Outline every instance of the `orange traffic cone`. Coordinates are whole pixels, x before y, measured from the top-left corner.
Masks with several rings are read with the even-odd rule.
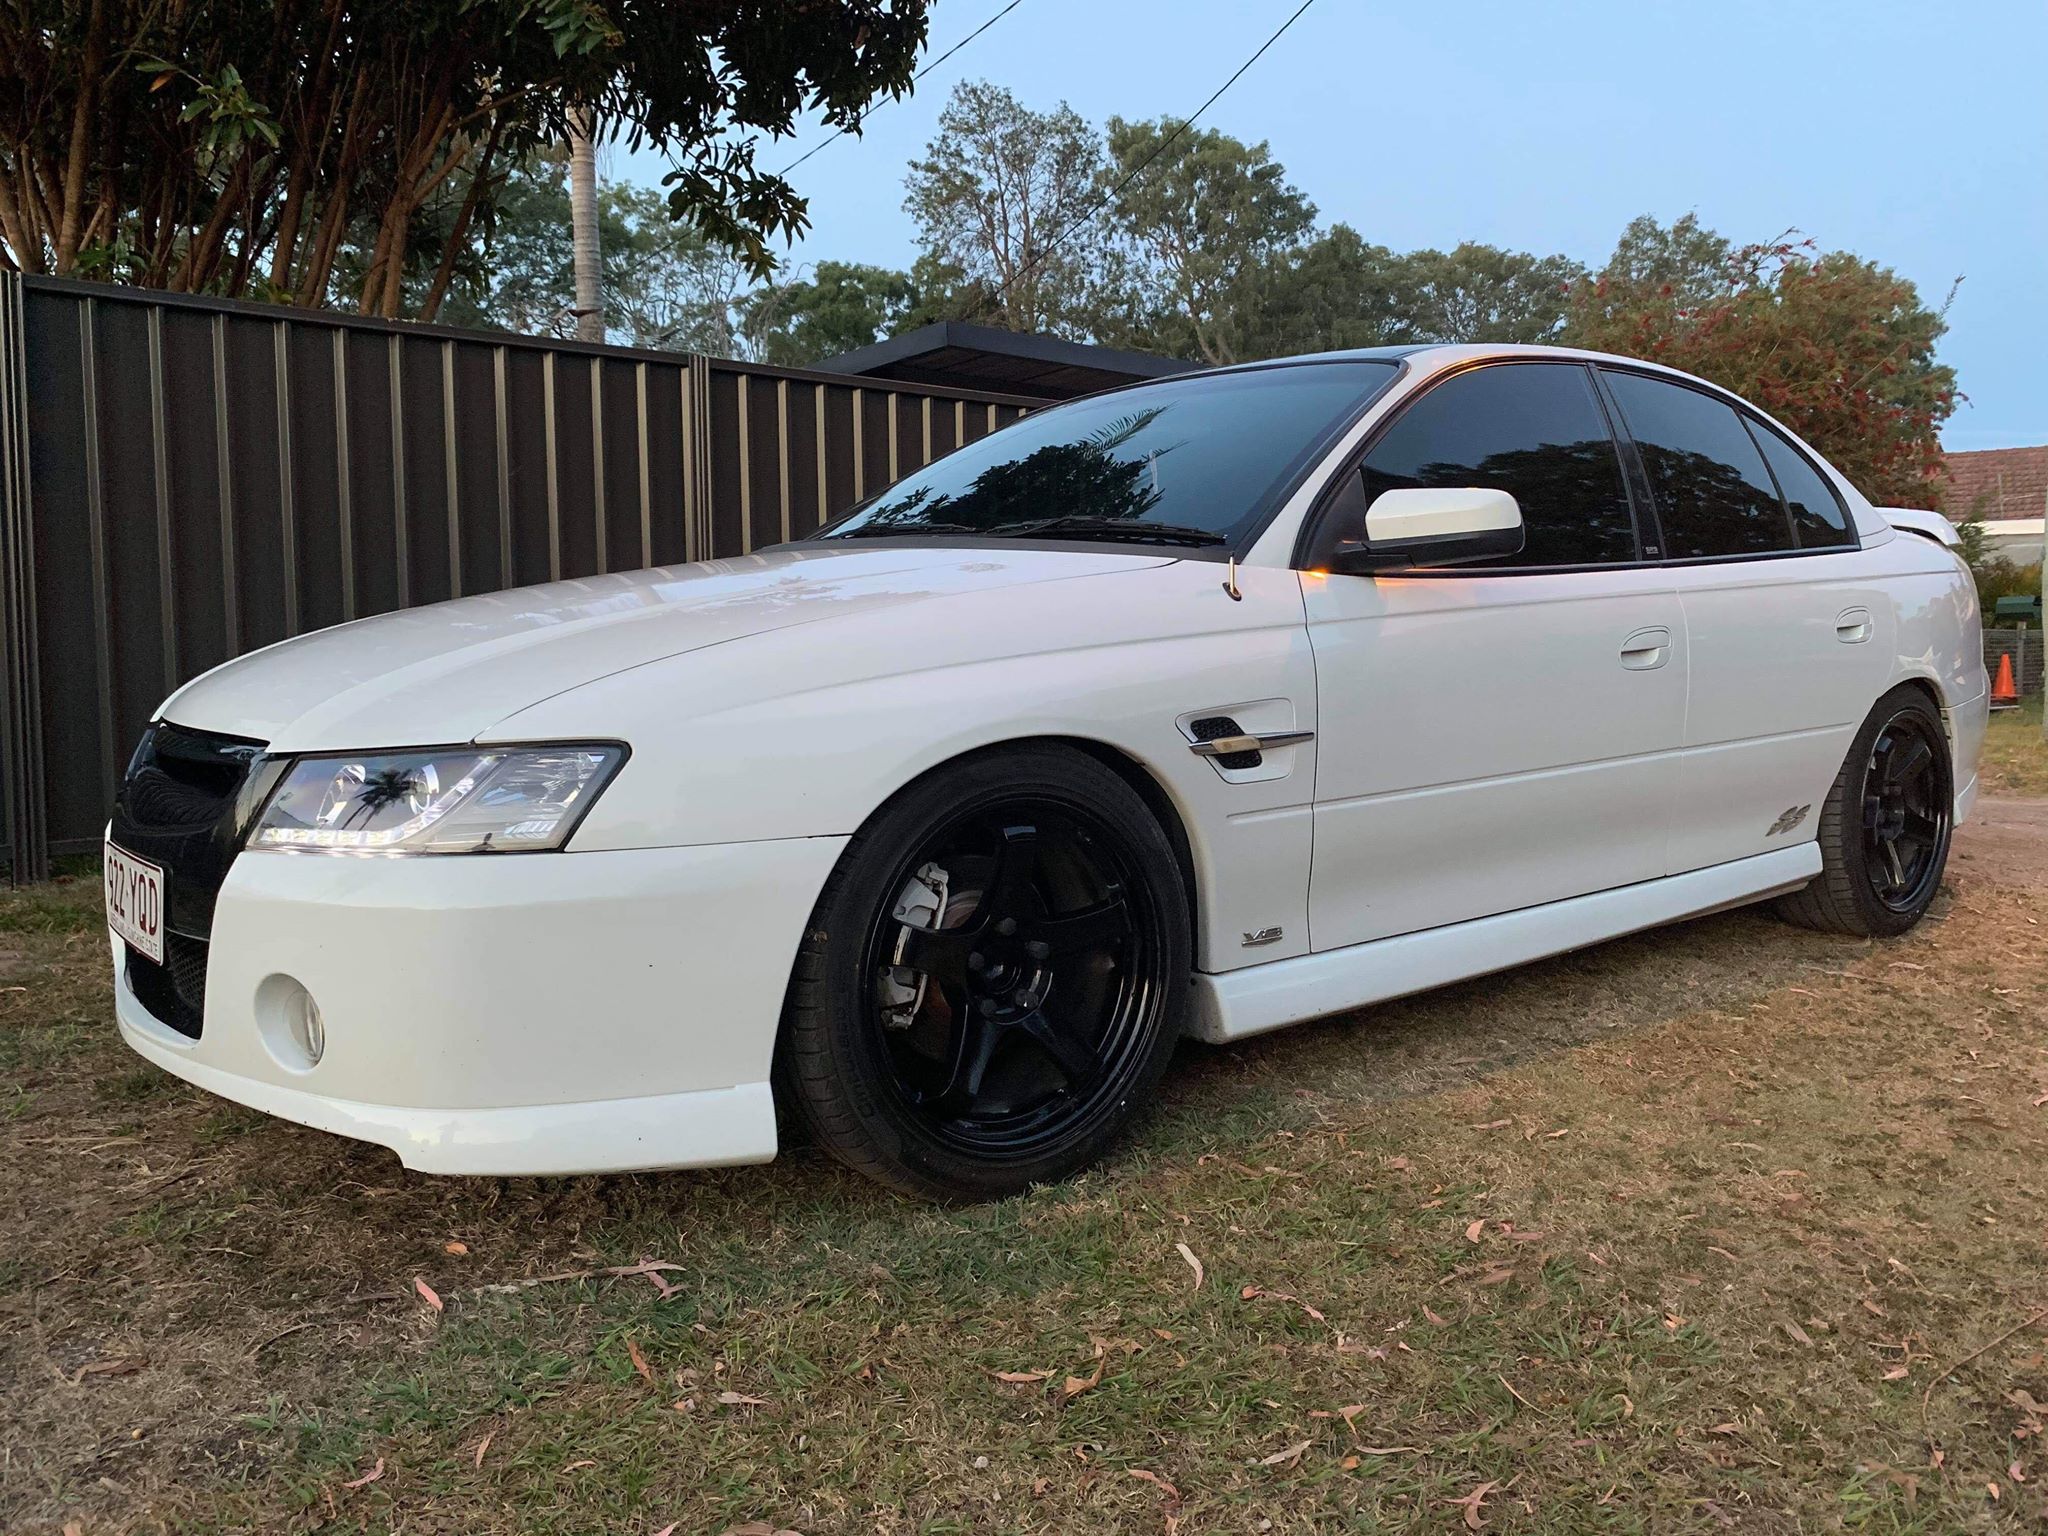
[[[2019,701],[2013,673],[2011,653],[2001,653],[1999,664],[1990,695],[1991,708],[2007,708],[2016,707]]]

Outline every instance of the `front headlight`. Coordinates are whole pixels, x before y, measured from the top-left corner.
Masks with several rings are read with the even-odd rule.
[[[627,754],[617,745],[562,745],[306,757],[293,763],[255,822],[248,843],[255,848],[366,854],[508,852],[558,849]]]

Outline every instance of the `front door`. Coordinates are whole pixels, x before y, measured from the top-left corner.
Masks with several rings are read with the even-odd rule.
[[[1685,715],[1687,655],[1680,601],[1665,573],[1642,560],[1628,492],[1603,404],[1584,365],[1550,361],[1491,364],[1445,378],[1411,401],[1373,444],[1338,502],[1357,515],[1381,491],[1402,486],[1486,486],[1515,494],[1528,532],[1523,553],[1488,565],[1362,576],[1304,572],[1304,600],[1318,677],[1319,719],[1310,909],[1311,945],[1320,951],[1527,907],[1654,878],[1665,872],[1665,833]]]

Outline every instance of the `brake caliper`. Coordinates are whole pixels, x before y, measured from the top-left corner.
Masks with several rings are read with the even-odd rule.
[[[901,962],[909,928],[935,930],[941,926],[948,907],[949,872],[932,862],[918,869],[898,895],[891,918],[903,926],[892,955],[892,963],[878,977],[878,1000],[886,1029],[909,1029],[916,1019],[926,996],[928,977]]]

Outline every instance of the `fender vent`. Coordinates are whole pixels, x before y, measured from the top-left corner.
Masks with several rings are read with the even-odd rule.
[[[1197,741],[1211,741],[1226,737],[1246,735],[1242,728],[1232,717],[1219,715],[1200,718],[1191,722],[1189,728]],[[1246,769],[1260,767],[1264,760],[1259,750],[1217,754],[1212,760],[1219,766],[1226,769]]]

